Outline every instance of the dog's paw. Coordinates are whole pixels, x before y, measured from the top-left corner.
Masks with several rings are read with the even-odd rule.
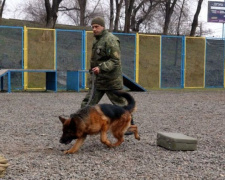
[[[78,151],[73,151],[69,149],[70,150],[66,150],[65,149],[64,154],[73,154]]]
[[[108,148],[113,148],[115,146],[111,143],[107,143],[109,144],[106,144]]]
[[[140,140],[140,136],[138,136],[134,137],[138,140]]]
[[[66,150],[62,153],[66,154],[70,154],[68,152],[68,150]]]

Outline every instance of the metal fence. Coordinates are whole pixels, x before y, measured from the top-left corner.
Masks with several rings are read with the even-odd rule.
[[[85,45],[85,40],[84,33],[83,31],[75,30],[68,30],[56,29],[56,48],[57,76],[57,86],[59,90],[61,90],[59,89],[65,90],[67,85],[67,79],[68,71],[72,71],[80,69],[85,69]]]
[[[121,57],[123,73],[147,89],[156,88],[224,88],[224,39],[216,39],[199,37],[195,37],[155,35],[118,33],[113,33],[120,38],[121,46]],[[79,70],[88,70],[92,44],[93,36],[92,32],[80,30],[52,29],[48,29],[24,27],[0,26],[0,69],[52,69],[57,71],[57,90],[67,90],[68,76],[68,72]],[[45,89],[45,74],[36,72],[15,72],[12,76],[12,89],[23,89],[27,90],[32,89]],[[80,87],[86,88],[86,75],[84,71],[80,77]]]
[[[23,68],[24,51],[23,50],[24,38],[23,27],[4,26],[0,26],[0,69],[19,69]],[[22,73],[16,74],[17,73],[13,73],[11,74],[12,80],[12,84],[14,85],[14,89],[22,89],[23,83],[23,75]],[[5,87],[6,89],[7,85],[7,81],[4,82],[6,82]],[[5,79],[9,78],[6,75]]]
[[[206,53],[205,72],[205,87],[219,88],[223,88],[224,86],[224,45],[225,41],[220,39],[206,39]]]

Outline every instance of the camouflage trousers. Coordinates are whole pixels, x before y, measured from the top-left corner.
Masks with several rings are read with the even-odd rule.
[[[91,97],[91,89],[89,89],[88,93],[86,95],[81,104],[81,108],[84,108],[87,104],[89,102],[88,106],[89,105],[93,105],[98,104],[100,100],[101,100],[105,93],[109,99],[112,103],[113,104],[120,106],[124,106],[127,105],[127,101],[122,97],[118,97],[117,95],[113,94],[114,93],[110,90],[101,90],[95,89],[93,95],[92,99],[90,100],[89,100]]]

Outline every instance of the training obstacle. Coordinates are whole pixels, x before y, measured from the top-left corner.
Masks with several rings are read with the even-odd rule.
[[[132,91],[137,91],[146,92],[147,90],[140,85],[138,84],[133,80],[127,76],[128,75],[123,74],[123,81],[124,85]]]
[[[165,148],[170,150],[179,151],[179,150],[184,151],[192,151],[197,149],[197,139],[192,137],[190,137],[180,133],[179,133],[161,132],[158,132],[157,135],[157,145]]]

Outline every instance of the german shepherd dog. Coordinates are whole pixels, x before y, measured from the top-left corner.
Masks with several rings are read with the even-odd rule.
[[[99,104],[92,106],[88,106],[79,110],[75,113],[70,115],[70,119],[66,119],[60,116],[59,118],[63,125],[63,133],[59,143],[68,144],[73,140],[77,139],[74,145],[68,150],[64,151],[64,154],[71,154],[77,152],[82,145],[87,136],[87,135],[91,135],[100,133],[101,142],[105,144],[109,147],[115,147],[120,145],[124,140],[124,134],[126,131],[133,132],[136,139],[140,140],[137,127],[136,125],[131,125],[131,113],[135,111],[135,104],[136,104],[134,99],[131,95],[126,92],[122,91],[114,91],[114,95],[120,96],[126,99],[128,103],[126,106],[122,107],[116,105],[108,104]],[[107,137],[107,133],[110,129],[113,135],[118,141],[112,144]]]

